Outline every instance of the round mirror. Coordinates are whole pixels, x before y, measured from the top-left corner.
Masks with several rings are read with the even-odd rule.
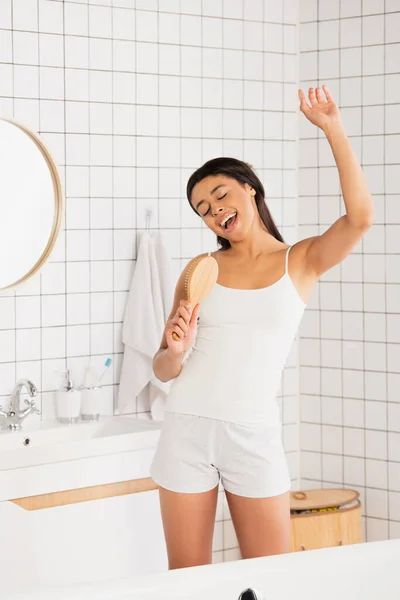
[[[1,215],[0,222],[0,290],[8,289],[31,277],[45,262],[53,249],[61,224],[62,204],[61,182],[55,165],[47,149],[39,137],[20,124],[10,119],[0,119],[0,163],[1,167],[0,188]]]

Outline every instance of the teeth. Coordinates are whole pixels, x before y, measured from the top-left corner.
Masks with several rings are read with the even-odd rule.
[[[221,226],[225,226],[226,222],[232,217],[236,216],[237,213],[235,212],[230,214],[229,214],[225,217],[221,223]]]

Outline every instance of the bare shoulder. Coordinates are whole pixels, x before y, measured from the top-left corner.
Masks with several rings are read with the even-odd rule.
[[[221,257],[225,256],[229,256],[229,250],[218,249],[218,250],[202,255],[200,256],[207,256],[209,255],[218,261]]]

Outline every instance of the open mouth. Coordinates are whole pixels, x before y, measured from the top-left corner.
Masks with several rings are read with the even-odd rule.
[[[235,226],[237,221],[237,213],[233,212],[224,219],[221,224],[221,227],[227,231],[231,231]]]

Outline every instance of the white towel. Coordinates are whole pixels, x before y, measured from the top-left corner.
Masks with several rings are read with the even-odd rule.
[[[152,366],[153,357],[159,347],[166,321],[169,315],[173,301],[173,287],[170,260],[162,239],[161,233],[157,232],[153,235],[146,231],[142,234],[135,268],[126,307],[122,332],[122,340],[125,346],[119,388],[119,411],[121,415],[130,401],[134,400],[147,387],[150,408],[153,419],[163,420],[164,410],[164,403],[170,387],[170,382],[164,383],[155,377]]]

